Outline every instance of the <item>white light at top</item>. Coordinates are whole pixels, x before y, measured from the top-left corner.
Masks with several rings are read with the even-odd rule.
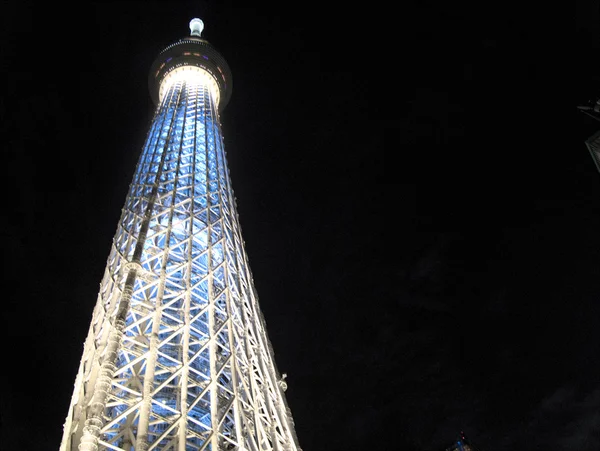
[[[204,28],[204,24],[202,20],[198,18],[194,18],[190,21],[189,25],[191,32],[191,36],[195,36],[200,37],[202,32]]]
[[[202,68],[194,66],[180,66],[167,74],[162,81],[159,90],[159,101],[162,101],[165,94],[174,83],[185,81],[188,86],[198,84],[206,86],[209,88],[217,106],[219,104],[220,94],[219,88],[215,79],[212,75]]]

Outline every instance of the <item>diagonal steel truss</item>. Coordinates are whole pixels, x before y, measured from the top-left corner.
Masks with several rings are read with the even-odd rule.
[[[60,451],[135,450],[219,451],[224,450],[264,451],[299,451],[291,414],[284,397],[285,384],[275,366],[272,351],[258,303],[243,243],[228,171],[214,92],[209,83],[198,77],[179,77],[165,91],[145,143],[114,238],[75,383],[74,392],[64,429]]]

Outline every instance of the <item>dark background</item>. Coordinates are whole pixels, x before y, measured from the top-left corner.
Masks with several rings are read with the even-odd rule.
[[[0,130],[2,142],[2,322],[3,328],[0,450],[57,450],[84,341],[117,221],[154,110],[147,91],[147,74],[154,57],[165,46],[188,33],[188,20],[197,16],[205,20],[204,36],[227,58],[234,76],[233,96],[222,117],[225,144],[252,271],[280,371],[288,373],[288,398],[303,451],[442,450],[463,430],[481,450],[596,450],[600,448],[600,283],[600,176],[583,142],[600,128],[600,124],[575,108],[600,95],[600,19],[598,2],[578,3],[574,22],[568,9],[560,22],[505,4],[458,5],[454,2],[398,2],[393,9],[373,3],[263,3],[241,8],[229,2],[147,2],[2,3]]]

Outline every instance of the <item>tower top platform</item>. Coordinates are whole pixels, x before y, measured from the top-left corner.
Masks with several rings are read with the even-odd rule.
[[[156,105],[159,101],[159,94],[161,83],[170,72],[180,67],[189,66],[202,68],[212,76],[218,86],[220,95],[219,111],[222,111],[230,99],[232,91],[232,76],[231,71],[225,59],[208,41],[200,37],[204,26],[202,20],[194,18],[190,23],[191,35],[183,38],[163,49],[154,61],[151,67],[148,81],[151,98]]]

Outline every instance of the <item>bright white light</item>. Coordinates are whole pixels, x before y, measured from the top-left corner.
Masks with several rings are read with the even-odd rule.
[[[161,83],[159,91],[159,102],[162,101],[164,95],[174,83],[185,81],[187,85],[198,84],[203,85],[208,87],[214,99],[216,105],[219,105],[220,93],[219,88],[216,81],[212,75],[202,68],[194,66],[181,66],[168,73],[164,78]]]
[[[195,36],[200,37],[204,27],[203,21],[199,18],[195,18],[190,21],[189,25],[191,32],[191,36]]]

